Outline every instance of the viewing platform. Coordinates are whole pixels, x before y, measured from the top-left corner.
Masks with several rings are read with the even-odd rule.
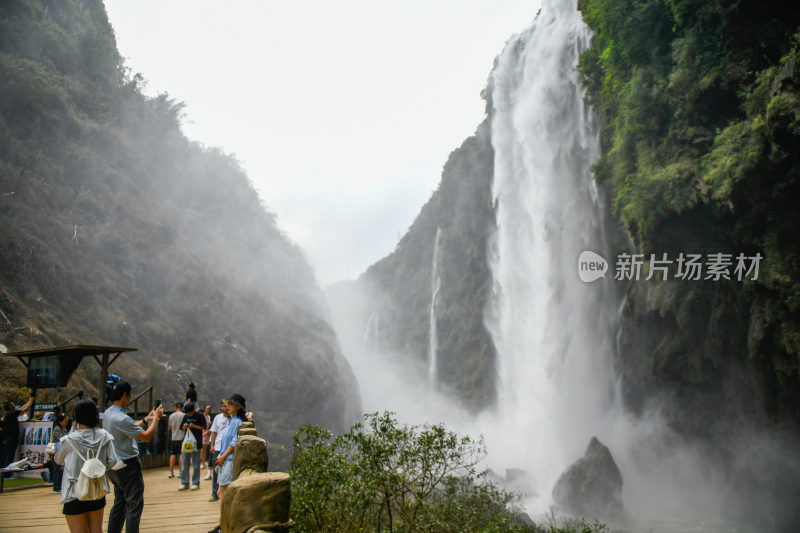
[[[180,484],[177,468],[175,478],[168,478],[169,468],[143,470],[145,486],[144,499],[145,504],[140,526],[141,531],[180,533],[205,533],[219,523],[220,502],[208,502],[211,491],[211,480],[201,480],[199,490],[177,491]],[[52,492],[51,485],[32,488],[10,488],[0,495],[0,532],[62,533],[68,529],[60,501],[60,495]],[[107,495],[104,515],[103,530],[107,528],[108,516],[114,500],[113,491]],[[203,470],[203,478],[207,471]]]

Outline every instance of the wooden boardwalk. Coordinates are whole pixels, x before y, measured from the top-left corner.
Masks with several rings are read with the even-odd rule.
[[[212,481],[201,480],[199,490],[177,491],[180,484],[179,477],[168,479],[168,467],[144,471],[145,489],[145,506],[141,521],[140,530],[144,532],[183,533],[205,533],[219,523],[220,502],[209,502]],[[68,531],[65,518],[61,513],[60,495],[52,493],[52,486],[21,489],[9,489],[0,496],[0,532],[40,532],[44,533]],[[107,527],[108,514],[113,503],[113,486],[112,491],[106,498],[105,516],[103,526],[104,532]],[[202,476],[207,472],[203,469]]]

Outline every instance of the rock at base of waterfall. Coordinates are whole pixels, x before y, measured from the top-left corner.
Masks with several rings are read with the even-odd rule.
[[[622,511],[621,491],[623,482],[621,473],[608,448],[599,441],[596,437],[592,437],[584,456],[568,468],[560,477],[553,490],[553,498],[556,503],[571,511],[581,515],[606,517],[616,515]]]

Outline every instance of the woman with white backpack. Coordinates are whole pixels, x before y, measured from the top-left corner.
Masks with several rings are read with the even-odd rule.
[[[112,443],[114,438],[101,427],[96,405],[93,401],[86,399],[76,403],[74,414],[74,428],[69,434],[61,438],[54,460],[58,464],[64,465],[62,484],[61,501],[70,533],[102,533],[103,511],[105,504],[105,496],[110,490],[105,472],[119,463]]]

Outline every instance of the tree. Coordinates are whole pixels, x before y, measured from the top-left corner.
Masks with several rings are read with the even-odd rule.
[[[517,522],[515,515],[517,496],[500,489],[485,479],[485,473],[476,470],[486,453],[484,442],[447,431],[442,425],[400,426],[392,412],[368,414],[345,434],[336,437],[321,426],[303,426],[295,436],[292,463],[292,515],[298,532],[330,532],[385,531],[394,533],[483,531],[488,532],[521,532],[529,530]]]

